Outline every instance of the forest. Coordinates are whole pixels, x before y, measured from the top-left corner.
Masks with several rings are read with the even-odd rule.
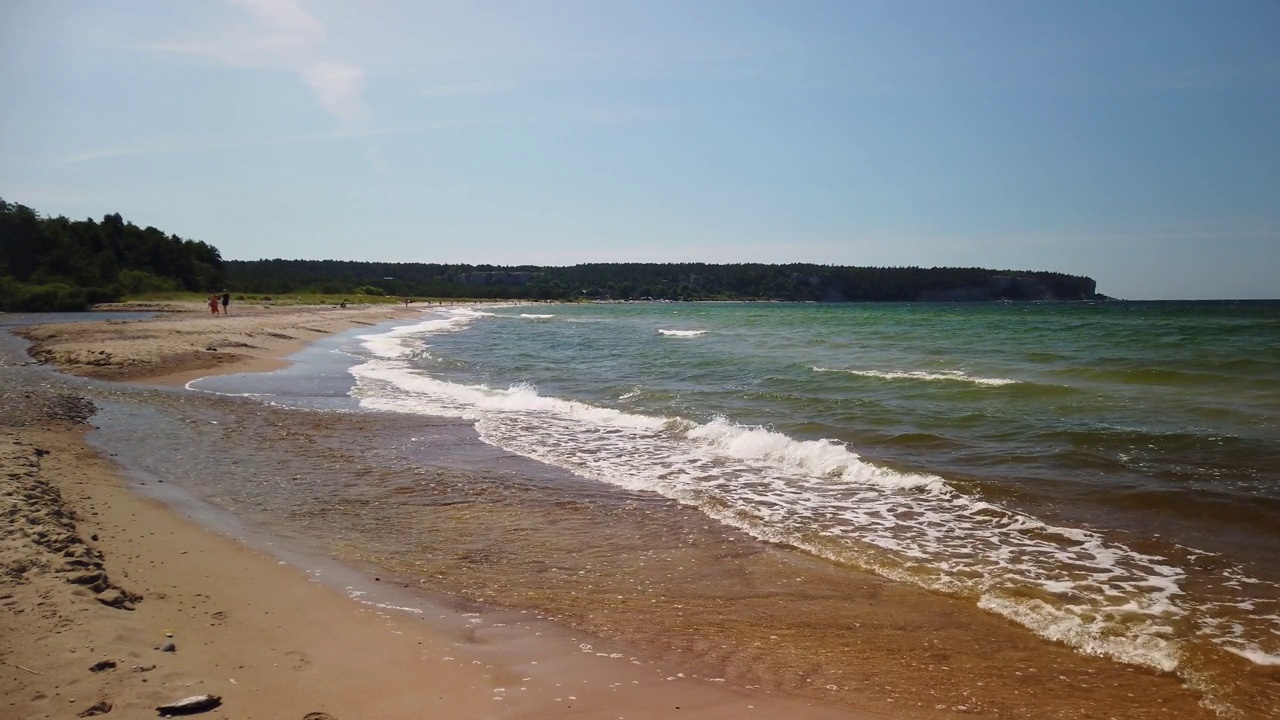
[[[221,253],[209,244],[164,233],[153,227],[139,228],[117,214],[105,215],[101,221],[44,217],[31,208],[0,199],[0,311],[47,311],[80,310],[94,303],[115,301],[130,295],[176,292],[212,292],[226,283]]]
[[[854,301],[987,301],[1010,300],[1085,300],[1098,298],[1094,279],[1057,273],[995,270],[976,268],[862,267],[804,264],[597,263],[561,267],[359,262],[274,259],[253,261],[225,261],[229,281],[238,291],[261,293],[358,293],[407,297],[562,300],[760,300],[837,302]]]
[[[204,242],[179,237],[151,227],[141,228],[112,213],[100,221],[45,217],[29,207],[0,200],[0,311],[72,310],[133,296],[230,291],[272,296],[311,295],[374,297],[557,300],[624,300],[899,301],[1087,300],[1100,298],[1093,279],[1052,272],[997,270],[977,268],[863,267],[807,264],[599,263],[566,266],[508,266],[420,263],[382,263],[329,260],[223,260],[217,248]]]

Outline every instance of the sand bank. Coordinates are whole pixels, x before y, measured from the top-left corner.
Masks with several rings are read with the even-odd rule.
[[[53,365],[70,374],[107,380],[179,385],[199,377],[228,372],[264,372],[287,365],[283,358],[321,337],[355,327],[373,325],[395,319],[409,319],[421,314],[421,306],[378,305],[341,308],[334,306],[284,306],[233,304],[228,315],[213,315],[195,303],[143,304],[121,305],[112,309],[162,311],[166,314],[147,320],[114,320],[17,328],[14,333],[33,343],[28,351],[34,359]]]
[[[522,616],[460,611],[391,587],[371,593],[409,611],[380,608],[358,600],[267,551],[270,541],[244,542],[195,524],[172,506],[139,494],[113,463],[83,442],[91,406],[38,370],[0,366],[4,396],[0,417],[0,716],[20,718],[154,716],[156,706],[190,695],[217,694],[223,703],[205,717],[248,718],[455,718],[870,717],[852,712],[689,678],[626,651]],[[139,322],[68,325],[23,330],[37,356],[69,371],[94,377],[176,383],[204,374],[277,366],[281,356],[326,333],[402,316],[403,309],[380,308],[340,311],[329,309],[268,310],[212,319],[194,314]]]

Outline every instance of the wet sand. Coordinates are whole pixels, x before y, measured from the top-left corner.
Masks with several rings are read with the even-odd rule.
[[[119,397],[119,407],[166,413],[168,421],[138,420],[155,431],[145,445],[161,455],[180,449],[190,467],[168,463],[169,483],[189,489],[187,510],[208,526],[221,508],[266,531],[255,542],[241,531],[236,542],[173,517],[173,510],[125,489],[126,480],[116,475],[108,505],[137,513],[141,506],[223,545],[220,556],[237,558],[206,592],[186,595],[180,609],[199,616],[206,594],[229,608],[225,617],[257,617],[259,580],[237,574],[245,554],[259,558],[275,582],[299,584],[366,619],[372,611],[315,580],[321,558],[333,555],[380,578],[362,590],[407,593],[389,604],[412,605],[423,612],[372,614],[378,623],[407,623],[381,635],[364,625],[351,631],[377,643],[396,631],[444,649],[429,661],[473,663],[470,682],[456,678],[441,687],[462,693],[455,716],[584,716],[667,717],[697,708],[703,717],[737,716],[751,706],[763,716],[1012,717],[1212,717],[1196,692],[1165,675],[1078,655],[959,600],[937,596],[754,540],[662,498],[617,493],[488,449],[457,423],[382,415],[313,413],[266,408],[246,401],[174,393],[145,396]],[[88,365],[97,376],[182,384],[195,371],[180,362]],[[145,549],[132,537],[120,554],[147,568],[189,541],[182,535]],[[273,615],[292,639],[326,625],[292,623],[296,610]],[[344,695],[344,716],[382,716],[355,695]],[[281,566],[265,552],[285,545],[311,550]],[[251,344],[265,329],[250,323],[241,337],[223,330],[226,340]],[[54,350],[58,332],[35,334],[37,354]],[[325,682],[313,662],[300,670],[296,682]],[[585,678],[595,694],[570,693],[564,689]],[[213,371],[242,370],[246,365],[218,360]],[[163,331],[130,323],[129,334]],[[266,621],[246,632],[249,639],[269,629]],[[385,440],[398,437],[426,440],[408,445]],[[313,711],[296,705],[276,717]],[[278,362],[263,349],[252,361]],[[195,559],[179,555],[168,572]],[[317,600],[309,596],[294,602],[309,607]],[[180,358],[190,354],[168,338]]]
[[[561,628],[517,612],[506,614],[441,602],[300,551],[284,552],[273,537],[256,533],[183,491],[154,493],[85,441],[92,406],[79,396],[96,390],[8,359],[0,364],[0,469],[5,479],[0,495],[4,516],[0,534],[0,716],[22,718],[117,716],[150,718],[161,704],[194,695],[217,695],[222,704],[203,716],[247,718],[562,717],[609,718],[706,717],[851,717],[846,711],[690,679],[664,682],[660,694],[652,690],[664,668],[598,642],[594,646]],[[93,373],[156,380],[159,365],[178,369],[162,381],[174,384],[191,371],[186,341],[162,336],[158,348],[141,348],[136,361]],[[70,335],[61,351],[90,335],[100,342],[107,325],[59,328]],[[183,320],[163,319],[128,332],[136,339]],[[253,361],[278,359],[255,355],[246,363],[219,361],[218,370],[253,368]],[[45,343],[59,334],[40,329],[30,335]],[[263,324],[245,320],[245,333],[261,333]]]
[[[71,374],[98,379],[178,385],[203,376],[234,372],[264,372],[286,366],[285,357],[326,335],[359,326],[369,326],[395,319],[408,319],[421,315],[421,307],[407,308],[399,305],[329,306],[277,306],[258,304],[232,304],[227,315],[213,315],[200,303],[102,305],[113,310],[160,310],[165,314],[148,320],[90,322],[16,328],[13,333],[31,342],[31,357]]]

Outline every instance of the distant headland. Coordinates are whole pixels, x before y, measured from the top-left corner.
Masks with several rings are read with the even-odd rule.
[[[330,294],[358,291],[399,296],[556,300],[758,300],[839,302],[862,301],[1039,301],[1099,299],[1094,279],[1049,272],[1028,272],[974,268],[860,267],[806,264],[598,263],[569,266],[514,266],[290,260],[226,261],[227,275],[239,290],[260,293],[286,293],[304,289]]]
[[[140,228],[116,214],[105,215],[101,222],[42,216],[29,207],[0,200],[0,311],[74,310],[131,296],[231,291],[269,295],[312,294],[330,296],[498,300],[667,300],[690,301],[712,300],[830,302],[919,302],[1065,301],[1108,299],[1097,293],[1094,279],[1053,272],[997,270],[978,268],[865,267],[806,264],[597,263],[568,266],[506,266],[421,263],[383,263],[328,260],[285,260],[227,261],[213,245],[165,233],[153,227]]]

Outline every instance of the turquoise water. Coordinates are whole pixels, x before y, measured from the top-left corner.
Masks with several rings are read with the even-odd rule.
[[[678,415],[704,422],[720,416],[739,424],[767,425],[791,437],[847,441],[867,454],[908,469],[946,468],[987,478],[993,470],[1012,479],[1060,480],[1063,470],[1106,472],[1104,483],[1124,482],[1151,490],[1167,487],[1280,498],[1280,305],[1181,304],[887,305],[680,304],[555,307],[545,319],[524,307],[430,341],[438,362],[421,365],[443,380],[505,387],[521,383],[536,385],[541,393],[649,415]]]
[[[610,486],[659,493],[761,538],[938,592],[958,596],[1083,652],[1179,673],[1195,684],[1237,662],[1261,668],[1280,664],[1280,566],[1273,550],[1280,536],[1280,306],[1270,303],[947,304],[656,304],[556,305],[434,310],[417,323],[363,339],[353,394],[365,408],[470,419],[485,442]]]

